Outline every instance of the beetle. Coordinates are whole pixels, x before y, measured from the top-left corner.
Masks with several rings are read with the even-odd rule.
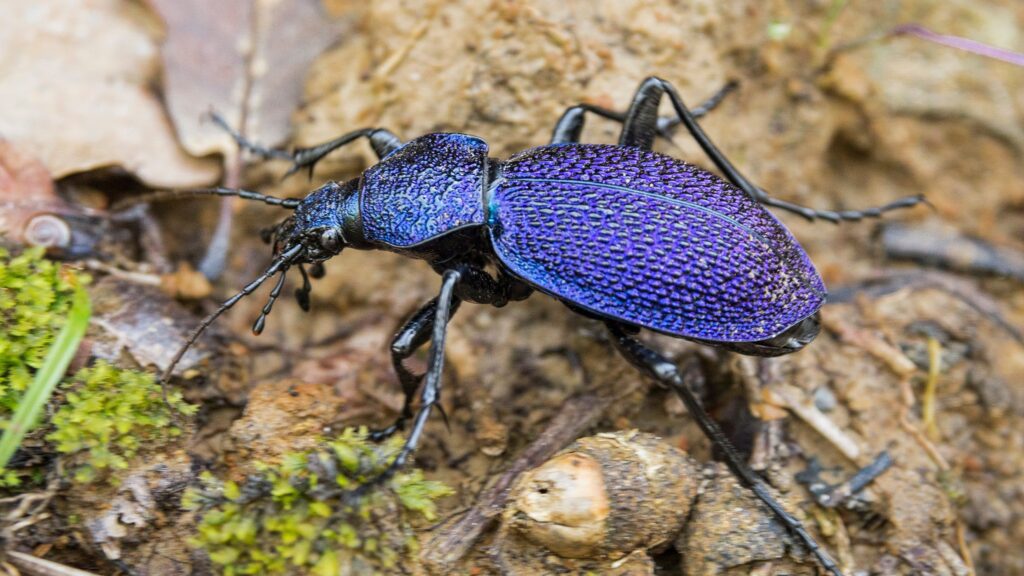
[[[253,329],[258,333],[281,292],[287,270],[298,267],[304,283],[295,293],[301,306],[308,309],[310,284],[305,265],[317,267],[347,249],[386,250],[427,261],[442,277],[438,296],[420,307],[398,331],[391,344],[391,358],[406,399],[396,423],[374,434],[386,438],[413,420],[408,437],[382,481],[402,467],[417,446],[431,411],[440,398],[446,331],[449,320],[464,301],[501,307],[540,291],[561,301],[573,310],[606,323],[614,345],[626,360],[679,395],[706,435],[723,450],[728,465],[833,574],[841,574],[834,561],[774,498],[704,410],[673,362],[635,336],[644,329],[748,355],[775,356],[799,351],[819,334],[818,311],[826,300],[825,284],[797,240],[765,207],[778,207],[810,219],[855,220],[922,203],[923,196],[906,197],[884,206],[856,211],[820,211],[774,199],[743,176],[696,123],[733,88],[728,85],[700,107],[690,110],[670,83],[651,76],[641,84],[625,114],[584,103],[568,108],[557,123],[550,144],[522,151],[503,161],[490,157],[484,139],[460,133],[433,133],[405,142],[383,127],[357,130],[320,145],[291,152],[257,146],[226,127],[240,145],[267,158],[292,160],[292,171],[312,167],[328,153],[360,139],[367,139],[380,161],[348,182],[329,182],[300,200],[277,198],[250,191],[222,188],[148,195],[146,201],[196,194],[235,196],[295,210],[268,234],[275,258],[266,270],[200,323],[164,373],[164,380],[199,334],[220,315],[275,275],[279,277]],[[651,150],[655,140],[682,124],[725,177]],[[623,124],[618,145],[581,144],[580,137],[588,112]],[[426,374],[413,374],[403,362],[430,340]],[[667,96],[676,116],[659,118],[658,106]],[[419,409],[411,409],[419,390]]]

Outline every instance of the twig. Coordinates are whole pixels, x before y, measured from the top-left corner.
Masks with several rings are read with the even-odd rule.
[[[921,430],[910,421],[910,414],[915,403],[915,400],[909,377],[902,378],[900,384],[903,400],[900,410],[899,419],[901,427],[914,438],[917,442],[925,451],[941,471],[947,471],[951,468],[945,458],[941,455],[936,447],[921,431]]]
[[[917,369],[916,365],[900,350],[882,339],[875,336],[868,331],[858,328],[847,322],[838,314],[824,309],[821,316],[824,327],[838,336],[840,340],[863,349],[880,361],[884,362],[896,375],[906,377],[914,373]]]
[[[886,271],[875,277],[854,285],[842,287],[830,293],[830,302],[848,302],[861,293],[875,297],[891,293],[904,288],[918,289],[935,288],[946,292],[963,302],[1007,332],[1018,342],[1024,345],[1024,333],[1007,320],[1000,304],[987,295],[979,291],[974,283],[944,272],[916,270],[912,271]]]
[[[126,280],[138,284],[160,287],[161,283],[161,277],[155,274],[127,271],[111,265],[96,259],[89,259],[82,263],[86,269],[101,272],[119,279]]]
[[[827,440],[848,459],[857,464],[861,454],[860,448],[855,440],[843,432],[841,428],[816,407],[813,403],[800,389],[790,385],[782,385],[766,391],[771,402],[788,409]]]
[[[85,571],[31,555],[26,553],[15,551],[7,551],[6,556],[10,563],[14,566],[23,574],[30,576],[98,576],[94,573]]]
[[[941,346],[936,338],[929,336],[927,340],[927,348],[929,363],[929,367],[922,399],[922,422],[925,430],[931,440],[939,440],[940,434],[936,422],[936,409],[935,405],[938,381],[941,365]]]
[[[887,257],[894,260],[908,260],[928,266],[942,268],[966,274],[1000,276],[1024,282],[1024,252],[1009,246],[994,245],[982,239],[962,234],[951,228],[931,226],[912,226],[894,222],[886,225],[882,231],[880,241]]]
[[[972,556],[966,540],[966,531],[964,522],[958,516],[955,523],[955,527],[958,546],[960,550],[960,555],[967,566],[970,576],[974,576],[976,571]]]

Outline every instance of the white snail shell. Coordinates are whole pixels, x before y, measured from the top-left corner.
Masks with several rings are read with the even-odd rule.
[[[46,247],[65,247],[70,244],[72,235],[70,227],[62,218],[52,214],[40,214],[31,218],[26,225],[24,231],[25,242],[31,245]]]

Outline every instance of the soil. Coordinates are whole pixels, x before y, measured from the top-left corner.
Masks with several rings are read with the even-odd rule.
[[[938,224],[1018,255],[1024,243],[1024,69],[911,37],[880,38],[880,33],[907,22],[1024,51],[1024,6],[1013,0],[913,0],[876,3],[630,0],[592,2],[330,0],[329,9],[354,23],[346,38],[315,61],[306,84],[305,102],[294,118],[295,145],[311,145],[364,126],[384,126],[405,138],[440,130],[483,136],[497,158],[546,142],[561,111],[579,101],[624,110],[641,78],[655,74],[673,83],[692,106],[733,80],[739,85],[701,124],[745,175],[779,198],[828,210],[867,207],[922,193],[930,204],[885,216],[923,234]],[[801,353],[774,359],[744,358],[661,336],[644,336],[680,363],[696,357],[706,382],[706,403],[734,440],[848,574],[989,574],[1024,574],[1024,291],[1019,280],[992,275],[936,271],[921,263],[888,259],[876,220],[833,225],[776,212],[807,250],[832,292],[819,338]],[[714,459],[709,444],[676,399],[645,380],[614,353],[601,325],[542,295],[500,309],[466,305],[451,323],[443,406],[448,418],[431,420],[414,463],[457,491],[441,502],[442,522],[421,532],[421,557],[404,568],[411,573],[488,573],[745,574],[814,573],[811,560],[790,547],[766,544],[708,554],[709,541],[750,536],[725,529],[736,519],[713,508],[757,507],[726,484],[704,484],[710,513],[693,514],[673,546],[663,537],[652,550],[601,550],[599,557],[566,561],[510,532],[496,482],[511,481],[508,470],[536,466],[581,436],[634,429],[655,434],[704,465]],[[343,426],[390,424],[402,403],[387,353],[390,336],[407,314],[436,294],[440,278],[424,264],[392,254],[347,251],[327,264],[327,277],[315,281],[310,315],[282,298],[259,339],[247,335],[264,299],[245,299],[219,323],[222,348],[235,364],[221,378],[194,379],[190,394],[205,403],[203,422],[187,448],[194,460],[222,477],[243,478],[257,460],[272,462]],[[210,567],[182,545],[191,517],[163,509],[157,522],[119,542],[120,562],[141,574],[202,573]],[[281,217],[273,208],[245,206],[237,213],[227,270],[214,287],[215,297],[227,297],[261,272],[270,256],[257,231]],[[322,161],[310,183],[302,175],[279,181],[287,165],[253,163],[241,178],[246,188],[298,198],[327,179],[349,179],[373,160],[363,144]],[[796,476],[817,459],[826,483],[840,483],[885,449],[895,464],[849,506],[819,507]],[[655,149],[714,170],[684,131]],[[160,215],[170,246],[189,246],[187,210]],[[615,142],[619,125],[593,117],[583,133],[587,142]],[[66,497],[62,513],[97,517],[99,495]],[[170,454],[163,468],[185,475],[179,454]],[[152,460],[142,477],[158,483]],[[174,552],[155,556],[154,542]],[[485,528],[470,531],[467,516]]]

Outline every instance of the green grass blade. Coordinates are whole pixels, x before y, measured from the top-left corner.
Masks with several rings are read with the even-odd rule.
[[[43,365],[36,373],[33,382],[26,391],[16,410],[0,438],[0,469],[4,468],[19,446],[25,435],[35,423],[57,385],[63,377],[86,331],[91,313],[91,308],[87,293],[82,287],[76,287],[71,306],[66,323],[49,349]]]

